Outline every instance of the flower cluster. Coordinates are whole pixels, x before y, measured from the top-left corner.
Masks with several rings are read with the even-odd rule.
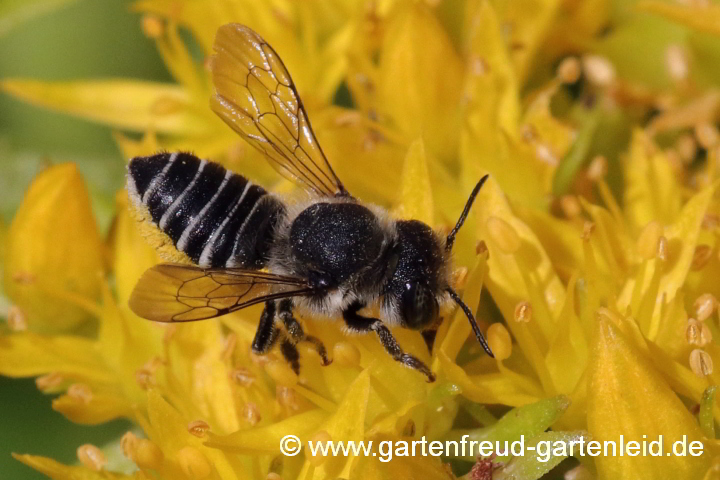
[[[97,229],[84,181],[72,163],[50,167],[36,177],[6,234],[0,230],[5,292],[13,304],[0,334],[0,375],[36,378],[38,389],[55,396],[52,407],[76,423],[97,424],[124,417],[140,426],[120,439],[126,463],[112,464],[98,446],[81,445],[75,467],[28,454],[16,458],[55,479],[216,479],[453,478],[536,479],[565,468],[567,478],[718,478],[720,462],[714,423],[720,411],[715,392],[720,362],[718,307],[720,264],[720,205],[717,194],[720,147],[716,59],[720,57],[720,7],[703,2],[611,1],[369,0],[253,1],[137,0],[144,34],[154,41],[176,83],[164,84],[123,79],[50,83],[19,79],[1,79],[0,89],[21,99],[112,126],[125,158],[161,150],[193,150],[281,193],[293,189],[208,109],[212,89],[206,63],[217,27],[230,21],[248,24],[272,44],[291,72],[324,151],[349,190],[359,198],[388,207],[396,217],[421,219],[440,230],[452,227],[474,183],[486,172],[491,175],[455,245],[455,281],[486,332],[496,358],[484,356],[461,312],[446,310],[431,353],[418,332],[394,331],[401,346],[433,367],[435,383],[393,361],[373,336],[347,337],[337,323],[302,318],[307,330],[325,343],[335,361],[324,368],[313,349],[301,349],[302,371],[298,377],[279,355],[255,356],[249,352],[260,312],[256,306],[212,321],[166,326],[139,319],[127,307],[130,292],[143,271],[158,262],[157,253],[144,241],[130,215],[126,193],[116,194],[116,217],[106,238]],[[306,440],[459,440],[465,433],[475,440],[572,442],[580,437],[604,442],[664,438],[665,450],[677,439],[703,442],[701,457],[604,456],[571,460],[557,453],[548,462],[498,451],[491,461],[472,458],[398,457],[386,463],[375,457],[283,457],[279,440],[289,433]],[[190,31],[193,49],[179,33]]]

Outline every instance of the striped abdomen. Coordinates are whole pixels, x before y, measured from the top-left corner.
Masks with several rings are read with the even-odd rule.
[[[216,163],[205,161],[186,153],[164,153],[146,157],[138,157],[131,160],[128,167],[128,192],[136,208],[145,208],[152,223],[171,239],[177,250],[184,253],[195,263],[204,267],[239,267],[257,269],[263,268],[267,262],[275,224],[285,211],[284,205],[260,187],[242,176],[233,173]]]

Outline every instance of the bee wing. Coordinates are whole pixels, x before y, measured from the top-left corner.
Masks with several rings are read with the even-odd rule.
[[[200,320],[216,317],[259,303],[269,300],[308,295],[318,292],[301,279],[252,270],[236,269],[207,269],[189,265],[175,264],[159,264],[147,270],[141,277],[132,293],[129,303],[131,310],[141,317],[149,320],[163,322],[182,322]]]
[[[214,43],[215,54],[211,60],[212,79],[215,87],[215,93],[211,100],[211,108],[232,128],[253,146],[262,152],[279,173],[299,183],[307,190],[321,196],[345,196],[349,195],[329,164],[313,132],[304,107],[288,71],[274,49],[249,27],[238,24],[228,24],[219,28]]]

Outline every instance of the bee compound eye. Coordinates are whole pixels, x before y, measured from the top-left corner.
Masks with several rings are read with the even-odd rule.
[[[429,324],[435,318],[438,309],[436,300],[425,286],[417,282],[406,282],[403,287],[401,298],[401,312],[406,326],[411,329],[421,329]]]

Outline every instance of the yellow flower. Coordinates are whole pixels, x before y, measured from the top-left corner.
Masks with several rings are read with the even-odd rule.
[[[491,173],[454,247],[455,283],[486,333],[495,358],[483,354],[462,311],[446,310],[431,352],[419,332],[393,330],[403,348],[433,368],[435,383],[393,361],[373,336],[345,336],[338,324],[303,317],[304,328],[327,346],[335,362],[323,368],[316,351],[300,346],[302,370],[298,377],[276,352],[260,357],[249,353],[260,311],[256,306],[215,320],[166,326],[141,320],[128,309],[129,295],[143,271],[158,262],[157,252],[145,242],[129,212],[126,192],[116,194],[116,216],[106,242],[100,240],[82,179],[71,164],[51,167],[34,180],[5,237],[0,228],[5,289],[13,305],[0,339],[0,375],[37,378],[38,389],[56,396],[52,407],[77,423],[96,424],[123,417],[139,426],[120,441],[131,475],[122,475],[95,445],[78,448],[79,467],[25,454],[15,458],[54,478],[320,479],[341,478],[456,478],[469,472],[522,480],[539,479],[571,455],[566,448],[578,442],[664,440],[663,456],[590,456],[566,462],[578,478],[716,478],[718,447],[713,424],[720,416],[714,387],[720,380],[718,309],[719,233],[717,94],[702,87],[713,71],[694,69],[682,52],[697,44],[665,45],[661,58],[646,57],[633,75],[622,68],[639,60],[629,45],[659,28],[634,11],[617,14],[606,1],[570,2],[417,1],[223,0],[218,2],[141,0],[133,5],[176,82],[170,85],[124,79],[50,83],[13,79],[0,80],[1,89],[28,101],[112,126],[126,158],[163,150],[191,150],[227,166],[276,191],[290,191],[255,150],[235,136],[207,107],[213,88],[205,65],[218,26],[236,20],[258,30],[277,50],[295,80],[323,149],[350,192],[388,208],[394,217],[419,219],[441,231],[452,226],[479,177]],[[289,433],[307,441],[433,441],[517,441],[525,437],[527,446],[557,445],[546,460],[495,450],[494,465],[467,453],[432,456],[312,455],[306,447],[299,456],[282,456],[279,441]],[[671,19],[688,35],[716,35],[714,7],[697,17],[698,6],[671,6],[647,0],[638,8]],[[704,449],[701,457],[664,455],[682,437]],[[201,49],[201,59],[194,57],[178,32],[187,28]],[[351,107],[332,104],[338,90],[351,93]],[[651,85],[642,82],[660,69],[667,78]],[[142,133],[140,141],[121,131]],[[618,26],[600,37],[606,24]]]

